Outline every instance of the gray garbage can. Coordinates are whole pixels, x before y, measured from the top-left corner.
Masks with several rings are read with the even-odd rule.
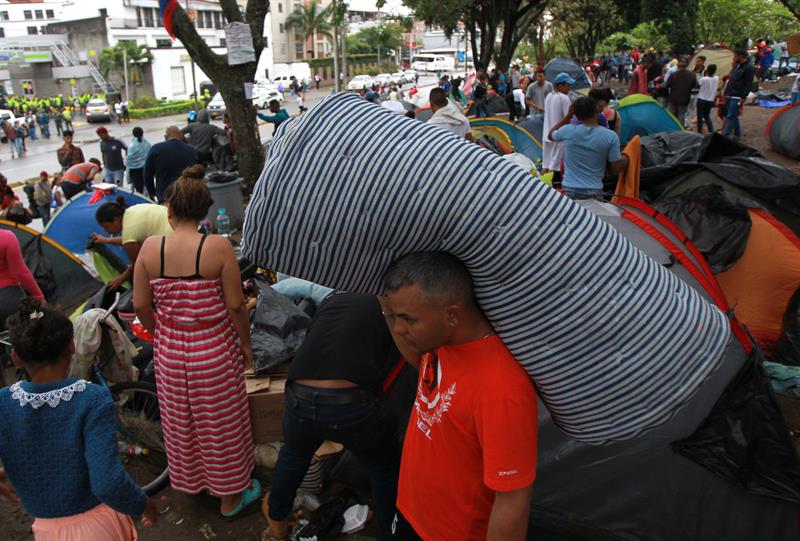
[[[244,180],[241,177],[233,181],[222,183],[207,181],[213,202],[206,219],[211,223],[213,229],[216,231],[216,219],[219,208],[225,208],[231,224],[231,231],[241,229],[243,222],[244,212],[244,208],[242,187]]]

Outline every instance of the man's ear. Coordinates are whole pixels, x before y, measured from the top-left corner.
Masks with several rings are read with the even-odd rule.
[[[460,322],[462,316],[463,310],[463,306],[456,304],[451,304],[446,307],[446,322],[448,326],[452,328],[457,327]]]

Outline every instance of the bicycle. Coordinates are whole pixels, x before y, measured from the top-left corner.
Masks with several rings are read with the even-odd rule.
[[[111,385],[103,374],[103,363],[98,354],[91,367],[92,381],[104,387],[112,396],[118,421],[117,432],[117,442],[123,464],[127,472],[149,497],[164,487],[168,481],[168,468],[155,384],[142,381],[123,382]],[[112,305],[98,321],[102,326],[111,317],[119,302],[120,296],[118,292]],[[11,347],[7,331],[0,335],[0,344]],[[110,327],[106,327],[107,332],[112,332]]]
[[[103,374],[102,362],[98,357],[92,365],[93,380],[107,389],[113,398],[119,424],[117,432],[117,440],[123,465],[134,480],[149,495],[153,495],[166,485],[168,478],[168,471],[166,453],[161,424],[156,386],[152,383],[141,381],[124,382],[110,385]],[[113,313],[119,303],[120,296],[118,292],[112,305],[98,321],[103,325]]]

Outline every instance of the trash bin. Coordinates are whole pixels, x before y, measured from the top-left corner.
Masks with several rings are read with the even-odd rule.
[[[244,210],[242,187],[244,180],[241,177],[233,181],[222,183],[207,181],[207,182],[213,201],[206,218],[211,224],[216,233],[216,219],[219,207],[226,209],[226,214],[229,218],[231,223],[231,231],[240,230],[243,224]]]

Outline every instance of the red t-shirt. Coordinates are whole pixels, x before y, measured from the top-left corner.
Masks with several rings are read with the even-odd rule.
[[[446,346],[422,358],[416,399],[405,438],[399,480],[398,509],[425,541],[485,541],[495,492],[517,490],[528,486],[535,480],[537,457],[537,405],[535,392],[531,380],[497,336],[452,346]]]

